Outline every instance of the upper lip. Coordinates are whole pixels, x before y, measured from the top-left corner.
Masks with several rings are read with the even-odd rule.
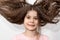
[[[35,26],[32,24],[27,24],[30,26]]]

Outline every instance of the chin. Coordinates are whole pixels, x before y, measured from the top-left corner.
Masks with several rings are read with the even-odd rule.
[[[27,30],[32,31],[36,30],[36,28],[34,27],[29,28],[31,27],[27,28]]]

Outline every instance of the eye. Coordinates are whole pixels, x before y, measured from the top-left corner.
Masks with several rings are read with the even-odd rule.
[[[39,18],[36,17],[33,19],[37,20]]]
[[[27,15],[27,19],[30,19],[29,15],[28,17]]]

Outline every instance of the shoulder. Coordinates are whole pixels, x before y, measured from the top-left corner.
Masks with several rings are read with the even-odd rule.
[[[45,35],[41,34],[40,36],[40,40],[48,40],[49,39],[47,35]]]
[[[23,34],[21,33],[22,34],[18,34],[14,36],[12,40],[21,40],[23,38]]]

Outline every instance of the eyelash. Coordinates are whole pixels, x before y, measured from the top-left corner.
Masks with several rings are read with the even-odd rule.
[[[30,19],[30,17],[26,17],[29,19]],[[39,18],[34,18],[36,20]]]
[[[29,19],[30,19],[30,17],[26,17]]]
[[[39,18],[33,18],[37,20]]]

